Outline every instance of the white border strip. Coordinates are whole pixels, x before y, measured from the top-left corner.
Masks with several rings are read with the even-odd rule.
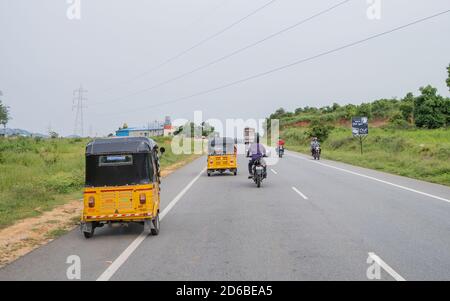
[[[269,169],[276,175],[279,174],[273,169]]]
[[[397,281],[407,281],[393,269],[377,255],[375,253],[371,252],[369,252],[369,257],[370,257],[381,267]]]
[[[108,281],[125,262],[138,247],[145,239],[148,235],[143,231],[112,263],[98,278],[97,281]],[[160,214],[160,220],[162,220],[167,214],[183,196],[187,192],[206,170],[206,167],[170,202]]]
[[[305,195],[295,187],[292,187],[293,190],[303,198],[306,200],[308,200],[308,197]]]
[[[369,179],[382,183],[396,187],[405,190],[426,196],[432,198],[450,203],[450,200],[448,199],[427,193],[407,187],[400,185],[396,184],[383,180],[370,176],[362,174],[341,168],[326,164],[321,162],[309,160],[305,158],[298,155],[290,154],[287,155],[290,156],[298,158],[309,162],[314,163],[331,168],[344,172],[348,173]]]

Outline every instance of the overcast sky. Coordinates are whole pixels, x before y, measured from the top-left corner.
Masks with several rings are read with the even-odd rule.
[[[3,92],[3,101],[11,107],[12,120],[9,126],[46,134],[49,125],[60,134],[69,135],[74,131],[75,113],[72,109],[72,92],[81,84],[88,90],[85,113],[85,133],[90,134],[108,134],[125,122],[132,126],[139,126],[169,114],[172,118],[193,119],[193,110],[203,110],[204,118],[263,118],[281,106],[291,111],[300,106],[320,106],[334,103],[359,103],[385,97],[402,97],[409,91],[417,93],[418,87],[429,84],[437,87],[441,95],[449,96],[445,83],[447,66],[450,62],[450,13],[351,48],[262,77],[207,94],[165,105],[154,106],[219,86],[323,52],[450,8],[449,0],[381,0],[381,20],[372,20],[367,17],[367,0],[354,0],[322,16],[215,65],[167,85],[139,94],[134,93],[181,74],[247,45],[342,1],[338,0],[301,1],[297,0],[278,0],[232,28],[156,70],[155,67],[247,15],[270,0],[81,0],[81,20],[70,20],[67,16],[68,3],[63,0],[0,0],[0,88]]]

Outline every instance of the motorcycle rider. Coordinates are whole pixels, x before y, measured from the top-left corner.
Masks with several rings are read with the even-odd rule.
[[[313,138],[310,145],[311,153],[313,155],[314,155],[314,151],[316,147],[319,147],[320,149],[320,144],[317,137],[313,137]]]
[[[285,142],[283,139],[279,139],[277,146],[277,151],[279,152],[280,150],[284,152],[284,148]]]
[[[249,175],[248,179],[249,178],[250,180],[253,176],[253,166],[256,160],[261,160],[261,164],[263,165],[264,169],[264,175],[266,175],[266,166],[264,161],[262,158],[267,155],[266,154],[266,150],[264,146],[259,142],[260,140],[259,133],[257,133],[256,138],[256,143],[252,143],[249,148],[247,153],[247,157],[251,157],[251,158],[248,165]]]

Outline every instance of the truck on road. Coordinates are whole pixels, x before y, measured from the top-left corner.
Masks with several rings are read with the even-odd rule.
[[[255,142],[255,129],[253,128],[248,127],[244,128],[244,144],[247,145],[251,144]]]

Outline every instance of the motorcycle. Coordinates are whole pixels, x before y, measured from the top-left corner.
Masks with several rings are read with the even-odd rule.
[[[313,156],[314,160],[320,160],[321,150],[320,146],[316,146],[315,148],[314,146],[313,152]]]
[[[280,159],[281,158],[282,158],[284,154],[284,148],[283,146],[279,146],[277,149],[277,151]]]
[[[259,158],[254,161],[252,168],[252,175],[248,178],[253,180],[257,186],[259,188],[260,188],[263,180],[267,177],[267,173],[265,164],[262,158]],[[249,157],[248,153],[246,157]]]

